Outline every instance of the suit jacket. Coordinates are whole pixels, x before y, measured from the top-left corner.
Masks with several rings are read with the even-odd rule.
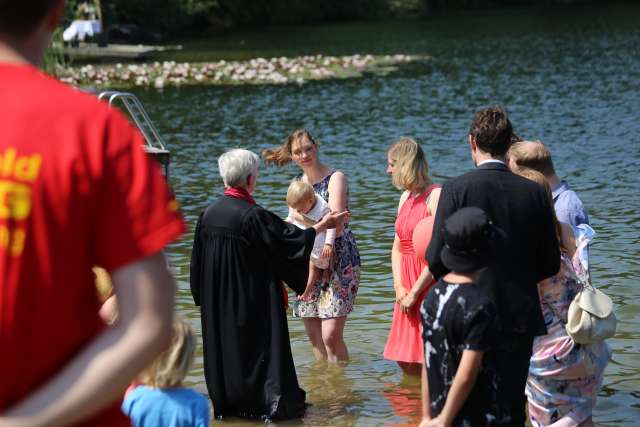
[[[486,163],[459,177],[450,180],[443,185],[435,218],[434,231],[426,256],[431,271],[437,279],[450,271],[442,263],[440,255],[444,242],[441,230],[447,217],[462,207],[475,206],[484,210],[495,224],[506,233],[506,238],[496,251],[493,261],[482,273],[478,281],[479,286],[495,301],[498,311],[499,326],[505,334],[517,334],[539,335],[547,333],[541,309],[537,288],[538,282],[557,273],[559,269],[560,252],[555,230],[551,203],[543,187],[531,181],[512,173],[503,163]]]

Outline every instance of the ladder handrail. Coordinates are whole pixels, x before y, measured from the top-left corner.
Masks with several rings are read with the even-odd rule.
[[[133,94],[128,92],[112,91],[104,91],[98,95],[98,100],[109,96],[108,103],[110,108],[116,100],[120,99],[134,122],[143,135],[148,147],[154,148],[162,150],[166,150],[165,146],[158,132],[138,98]],[[149,135],[148,131],[152,132]]]

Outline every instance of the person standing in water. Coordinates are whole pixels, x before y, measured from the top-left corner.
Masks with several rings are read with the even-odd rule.
[[[413,233],[418,223],[423,219],[435,214],[441,189],[439,185],[434,185],[430,179],[427,160],[423,150],[417,142],[409,138],[401,138],[389,148],[387,173],[392,177],[393,184],[404,191],[400,199],[395,227],[395,236],[391,254],[394,290],[396,296],[392,324],[384,351],[384,358],[396,361],[406,374],[420,375],[422,364],[424,360],[419,309],[429,287],[434,283],[434,279],[422,254],[416,254],[413,245]]]
[[[327,214],[315,225],[304,230],[286,222],[257,204],[252,195],[256,187],[260,160],[258,154],[242,149],[233,149],[222,154],[218,161],[220,174],[224,183],[224,195],[213,201],[200,216],[196,226],[190,268],[190,287],[195,304],[200,307],[203,338],[205,379],[216,418],[233,416],[261,419],[265,421],[301,417],[305,411],[305,392],[299,386],[290,346],[282,281],[299,294],[304,293],[309,273],[309,260],[316,234],[345,221],[348,216],[347,212]]]
[[[355,238],[348,223],[337,224],[333,252],[334,256],[320,281],[307,300],[298,299],[294,302],[293,311],[294,316],[303,318],[306,331],[309,337],[316,359],[321,360],[325,359],[331,362],[343,362],[349,360],[348,352],[343,333],[348,314],[352,311],[360,281],[360,257]],[[297,178],[312,185],[315,192],[326,200],[332,212],[341,212],[348,209],[348,185],[346,175],[322,163],[319,156],[319,144],[306,129],[300,129],[293,132],[284,144],[274,149],[263,150],[263,155],[267,163],[272,163],[280,167],[293,161],[303,172]]]

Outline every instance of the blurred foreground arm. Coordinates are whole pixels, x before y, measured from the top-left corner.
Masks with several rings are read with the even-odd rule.
[[[127,265],[114,271],[112,277],[119,308],[119,320],[111,327],[107,328],[83,349],[56,375],[25,399],[0,416],[0,427],[37,426],[55,427],[68,425],[85,419],[108,405],[121,396],[132,378],[151,362],[168,344],[171,340],[175,284],[169,273],[162,252]]]

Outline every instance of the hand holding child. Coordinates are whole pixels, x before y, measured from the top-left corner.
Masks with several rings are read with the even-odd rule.
[[[314,285],[307,286],[307,287],[302,295],[298,296],[298,300],[305,301],[310,301],[313,294],[313,292],[316,286],[316,284],[312,284]]]
[[[311,227],[317,223],[316,221],[313,221],[308,217],[298,210],[296,209],[292,209],[291,215],[293,220],[297,221],[299,223],[305,224],[306,226]]]
[[[341,212],[331,212],[325,215],[318,223],[313,226],[317,233],[324,231],[331,228],[336,228],[337,224],[342,224],[348,220],[349,216],[349,212],[345,210]]]

